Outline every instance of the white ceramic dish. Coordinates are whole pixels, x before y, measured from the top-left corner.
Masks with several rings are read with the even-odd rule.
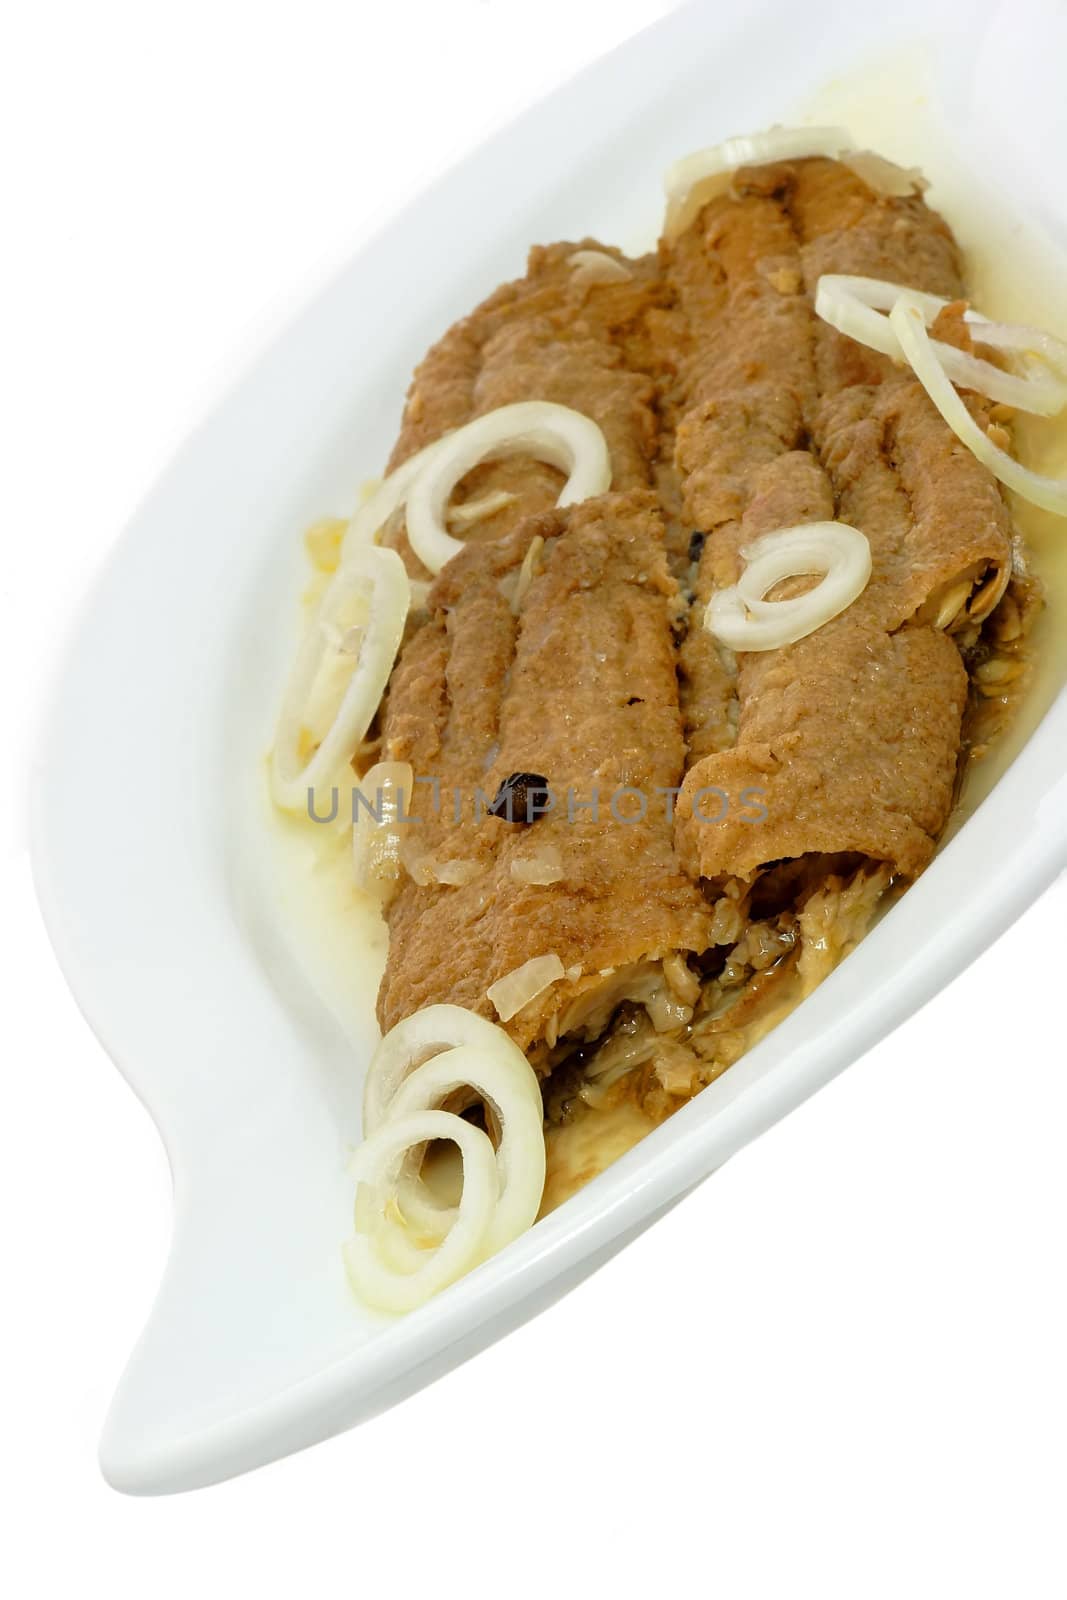
[[[478,1271],[406,1320],[375,1318],[352,1301],[338,1251],[351,1223],[344,1151],[357,1137],[361,1068],[375,1036],[369,1002],[381,952],[370,947],[348,1016],[330,1005],[302,962],[272,870],[254,783],[296,629],[300,529],[320,512],[351,506],[357,484],[384,461],[411,367],[435,335],[521,264],[529,241],[595,232],[633,248],[653,239],[660,214],[660,174],[673,156],[706,142],[789,117],[799,98],[870,51],[932,30],[930,5],[899,6],[891,24],[853,6],[773,6],[746,22],[738,9],[689,7],[633,41],[527,114],[405,212],[271,348],[178,457],[123,539],[77,634],[35,776],[35,864],[41,898],[58,954],[85,1015],[157,1122],[173,1165],[176,1228],[159,1297],[112,1406],[100,1452],[107,1479],[129,1492],[164,1492],[210,1483],[345,1429],[423,1385],[550,1302],[935,993],[1036,896],[1067,861],[1067,700],[1062,693],[1012,767],[903,901],[813,998],[738,1065],[574,1199]],[[970,7],[967,37],[931,45],[932,83],[976,154],[980,137],[1005,160],[1002,135],[979,108],[1000,13]],[[383,300],[403,316],[372,316],[367,306]]]

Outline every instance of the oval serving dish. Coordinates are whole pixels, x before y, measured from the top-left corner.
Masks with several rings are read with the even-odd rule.
[[[262,764],[298,623],[300,530],[326,509],[349,510],[360,482],[382,466],[411,368],[435,335],[520,266],[529,241],[595,233],[630,249],[651,245],[661,216],[661,173],[678,153],[790,117],[801,93],[929,29],[930,5],[903,4],[889,23],[835,4],[766,7],[755,19],[692,5],[633,40],[533,109],[409,206],[257,363],[175,461],[120,543],[74,639],[35,774],[34,859],[39,892],[56,950],[84,1014],[157,1123],[172,1161],[175,1233],[157,1303],[118,1390],[101,1445],[107,1479],[126,1492],[167,1492],[208,1484],[312,1443],[380,1411],[472,1354],[571,1287],[737,1151],[833,1077],[944,985],[1019,914],[1067,863],[1067,695],[1049,678],[1036,728],[984,798],[979,793],[929,869],[818,992],[729,1071],[575,1197],[466,1279],[401,1321],[375,1315],[353,1301],[339,1251],[352,1223],[345,1153],[358,1138],[362,1069],[377,1036],[372,1007],[385,936],[369,918],[352,927],[347,989],[320,977],[298,927],[306,910],[277,861]],[[960,140],[981,149],[982,6],[969,17],[968,39],[927,46],[930,85]],[[404,306],[402,331],[373,307]],[[80,773],[77,805],[70,804],[70,772]]]

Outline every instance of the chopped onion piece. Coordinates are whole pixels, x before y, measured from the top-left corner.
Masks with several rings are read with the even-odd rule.
[[[438,883],[448,886],[462,886],[472,881],[484,870],[482,865],[478,860],[455,858],[445,862],[435,865],[432,873]]]
[[[740,552],[748,564],[736,585],[712,595],[705,616],[705,628],[731,649],[750,652],[775,649],[803,638],[846,609],[860,594],[869,580],[872,564],[869,542],[859,530],[838,521],[799,525],[765,534]],[[783,578],[822,573],[822,583],[794,598],[768,602],[762,597]]]
[[[1067,515],[1067,481],[1053,479],[1034,473],[993,443],[972,416],[945,373],[926,330],[922,309],[913,304],[906,293],[901,296],[891,310],[889,319],[907,361],[949,427],[995,477],[1026,500],[1058,515]]]
[[[535,885],[547,885],[560,881],[563,876],[562,856],[557,846],[550,844],[541,847],[531,855],[514,857],[510,864],[510,875],[518,881]]]
[[[440,1003],[413,1013],[394,1026],[380,1041],[368,1066],[363,1099],[363,1128],[366,1135],[380,1127],[399,1088],[409,1073],[428,1059],[443,1051],[462,1046],[474,1047],[483,1054],[501,1057],[511,1061],[516,1071],[528,1065],[525,1055],[500,1027],[463,1007]]]
[[[436,1056],[413,1070],[400,1086],[390,1106],[388,1122],[440,1106],[466,1088],[488,1107],[500,1132],[495,1154],[498,1176],[497,1200],[487,1231],[485,1254],[494,1253],[533,1224],[540,1205],[545,1181],[545,1152],[542,1097],[535,1072],[521,1052],[489,1052],[477,1046],[460,1046]],[[456,1219],[456,1208],[437,1204],[426,1185],[407,1172],[408,1183],[400,1183],[397,1195],[400,1213],[431,1237],[443,1237]]]
[[[357,1205],[357,1233],[344,1247],[345,1263],[351,1283],[362,1300],[375,1307],[392,1312],[411,1311],[479,1263],[487,1253],[487,1239],[498,1201],[499,1181],[495,1151],[486,1133],[453,1113],[439,1110],[420,1110],[388,1122],[358,1147],[350,1165],[358,1185],[365,1185],[368,1193]],[[407,1151],[433,1140],[450,1140],[458,1146],[463,1162],[463,1188],[453,1225],[439,1245],[416,1254],[392,1209],[391,1201]],[[411,1270],[398,1270],[402,1261]]]
[[[276,733],[271,766],[272,793],[277,804],[284,809],[303,810],[310,792],[334,783],[361,743],[379,704],[400,645],[409,606],[409,583],[401,557],[391,550],[367,545],[356,552],[336,573],[325,592],[294,663],[284,697]],[[331,721],[308,760],[301,757],[306,744],[308,707],[331,649],[343,658],[347,681]],[[354,599],[367,613],[354,653],[350,651],[347,625]]]
[[[754,135],[731,138],[719,145],[693,153],[676,161],[667,171],[665,182],[668,203],[663,234],[669,243],[688,227],[708,200],[729,189],[734,172],[740,167],[816,157],[838,158],[844,151],[854,150],[854,142],[846,129],[835,127],[778,128]]]
[[[930,346],[941,366],[952,382],[985,395],[989,400],[1041,415],[1056,415],[1067,403],[1067,346],[1051,336],[1020,326],[991,323],[970,308],[964,315],[979,342],[1018,352],[1029,358],[1027,375],[1008,373],[986,361],[937,339]],[[826,273],[817,281],[815,312],[825,321],[853,340],[898,361],[903,359],[902,347],[886,314],[903,294],[922,314],[925,326],[930,326],[950,301],[884,280]]]
[[[539,564],[545,541],[543,536],[537,535],[532,540],[526,552],[515,582],[510,603],[512,614],[518,615]]]
[[[445,530],[445,509],[457,482],[484,460],[527,454],[552,464],[569,475],[557,502],[561,507],[607,491],[611,481],[611,461],[603,431],[589,417],[568,407],[544,401],[528,401],[502,406],[470,422],[438,443],[440,447],[416,476],[407,495],[406,527],[412,548],[429,570],[435,574],[464,547]]]
[[[509,491],[499,490],[484,495],[474,500],[448,507],[446,514],[446,522],[452,526],[466,528],[489,516],[513,503],[517,498],[515,494]]]
[[[503,1022],[508,1021],[552,984],[564,976],[564,967],[558,955],[553,953],[532,958],[495,981],[485,992]]]
[[[366,801],[366,805],[356,804],[353,826],[353,867],[356,887],[386,906],[395,893],[400,873],[400,828],[398,818],[404,811],[413,793],[413,769],[409,763],[387,761],[373,765],[359,782],[358,789]]]
[[[633,276],[632,271],[616,258],[603,251],[592,249],[574,251],[567,259],[571,272],[571,283],[578,285],[592,285],[603,283],[631,281]]]

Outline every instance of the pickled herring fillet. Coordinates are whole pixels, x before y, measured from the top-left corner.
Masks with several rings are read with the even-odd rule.
[[[406,648],[394,673],[384,724],[385,758],[411,762],[416,774],[441,780],[437,813],[430,784],[417,786],[416,815],[400,851],[408,869],[388,913],[391,946],[378,1004],[382,1028],[435,1001],[449,1001],[496,1018],[487,992],[495,982],[537,956],[557,955],[565,973],[504,1024],[524,1050],[569,1030],[597,1031],[599,994],[610,1011],[630,993],[672,1004],[659,963],[673,952],[702,951],[708,942],[709,906],[676,858],[667,794],[681,783],[684,755],[671,630],[679,598],[665,559],[663,525],[651,492],[636,490],[528,519],[499,540],[468,546],[441,574],[429,594],[431,618]],[[528,823],[485,814],[500,785],[516,772],[543,776],[556,808]],[[516,582],[531,549],[528,583],[515,611]]]
[[[752,879],[767,865],[811,853],[852,853],[891,864],[894,872],[911,879],[928,863],[952,802],[968,679],[957,649],[945,634],[924,626],[877,633],[851,623],[846,614],[788,649],[745,658],[738,677],[741,718],[735,747],[704,759],[690,772],[678,804],[678,847],[687,869],[703,877]],[[748,826],[734,804],[719,821],[720,795],[758,797],[767,815]]]
[[[837,163],[815,160],[741,172],[731,194],[712,201],[665,259],[665,276],[708,323],[690,330],[677,365],[691,404],[678,401],[676,458],[686,516],[704,535],[688,638],[682,649],[683,695],[692,759],[678,810],[678,849],[688,869],[707,879],[753,879],[767,864],[802,854],[846,854],[889,863],[895,873],[910,878],[927,863],[951,805],[968,684],[959,651],[943,629],[972,630],[1000,600],[1011,569],[1011,521],[998,484],[956,440],[911,375],[846,340],[816,319],[811,301],[820,271],[862,271],[952,296],[960,291],[957,250],[944,224],[918,197],[882,198]],[[777,651],[732,657],[704,633],[701,616],[711,594],[738,581],[751,540],[777,527],[834,518],[861,528],[871,546],[874,573],[866,589],[847,611],[805,639]],[[745,789],[760,790],[767,817],[746,827],[735,799]],[[700,791],[723,791],[731,802],[725,817],[710,824],[721,803]]]
[[[533,248],[525,277],[506,284],[444,334],[418,366],[408,393],[400,434],[389,463],[390,470],[439,437],[496,408],[519,401],[540,400],[566,405],[590,417],[603,430],[611,457],[615,491],[649,484],[660,430],[648,373],[646,314],[667,294],[655,256],[634,261],[592,240]],[[470,542],[497,538],[527,516],[553,507],[564,479],[554,468],[527,456],[482,464],[465,478],[452,502],[457,507],[500,492],[513,498],[462,531]],[[609,253],[631,276],[621,281],[588,283],[573,265],[572,257],[587,250]],[[405,537],[402,514],[398,514],[385,539],[402,553],[413,576],[426,576]]]

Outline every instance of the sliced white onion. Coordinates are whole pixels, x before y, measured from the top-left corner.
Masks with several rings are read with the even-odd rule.
[[[633,273],[625,264],[603,251],[592,249],[574,251],[567,259],[571,272],[571,283],[579,285],[632,281]]]
[[[970,308],[964,315],[980,342],[1029,356],[1027,375],[1015,375],[940,340],[931,341],[932,352],[952,382],[985,395],[990,400],[1041,415],[1056,415],[1067,403],[1067,345],[1046,334],[1021,326],[991,323]],[[950,301],[888,281],[858,276],[826,274],[819,278],[815,299],[815,312],[825,321],[853,340],[898,361],[904,358],[900,343],[886,314],[903,294],[920,310],[927,328]]]
[[[447,533],[446,522],[465,527],[515,501],[515,495],[502,490],[449,510],[446,503],[459,480],[480,462],[527,454],[556,466],[570,475],[557,504],[563,506],[605,491],[611,483],[610,457],[602,432],[592,420],[571,408],[539,400],[501,407],[424,447],[383,480],[351,518],[342,547],[342,568],[357,551],[373,543],[393,513],[407,505],[407,531],[413,550],[435,575],[463,546]]]
[[[502,1021],[507,1021],[552,984],[565,976],[564,967],[558,955],[553,953],[532,958],[495,981],[486,992]]]
[[[437,1004],[413,1013],[394,1026],[381,1040],[368,1067],[363,1096],[363,1130],[370,1135],[384,1122],[390,1106],[403,1081],[414,1069],[439,1052],[462,1046],[511,1061],[516,1072],[529,1066],[525,1055],[503,1030],[485,1018],[457,1005]]]
[[[400,814],[408,810],[413,792],[413,769],[409,763],[385,761],[372,766],[358,783],[358,790],[365,798],[367,805],[356,804],[353,820],[353,868],[356,887],[386,906],[395,892],[400,877]]]
[[[611,481],[611,462],[605,437],[595,422],[572,408],[544,401],[527,401],[504,406],[475,419],[444,439],[430,461],[418,473],[407,496],[406,520],[408,537],[414,551],[431,572],[436,573],[464,547],[445,530],[445,509],[456,484],[471,470],[485,460],[525,454],[547,462],[569,475],[557,502],[562,507],[607,491]]]
[[[669,243],[686,229],[709,199],[729,188],[734,172],[741,167],[814,157],[834,158],[855,148],[853,139],[846,129],[836,127],[810,127],[806,128],[774,128],[763,133],[731,138],[719,145],[695,152],[676,161],[666,172],[665,185],[668,203],[664,227],[665,237]]]
[[[1067,515],[1067,481],[1051,479],[1033,472],[994,444],[971,415],[941,366],[926,329],[922,309],[912,303],[906,293],[900,297],[890,312],[890,322],[906,359],[948,426],[996,478],[1027,501],[1059,515]]]
[[[336,782],[362,740],[380,702],[400,644],[410,601],[409,583],[402,560],[394,551],[370,545],[356,550],[331,580],[294,662],[277,727],[271,765],[272,795],[283,809],[303,810],[310,792]],[[347,679],[331,722],[321,736],[314,735],[317,748],[308,760],[301,760],[301,747],[309,732],[307,717],[319,675],[335,666],[340,656]],[[353,639],[351,625],[354,603],[362,616],[358,637]]]
[[[366,1304],[392,1312],[411,1311],[477,1265],[487,1255],[487,1239],[498,1202],[499,1184],[496,1155],[488,1135],[452,1112],[422,1109],[388,1122],[358,1147],[350,1165],[358,1186],[367,1186],[357,1202],[358,1232],[344,1247],[345,1264],[354,1289]],[[449,1140],[458,1146],[463,1162],[463,1189],[453,1224],[444,1239],[427,1250],[418,1250],[407,1240],[393,1207],[397,1181],[408,1151],[434,1140]]]
[[[346,1265],[355,1290],[368,1303],[390,1311],[409,1311],[519,1235],[536,1220],[546,1179],[542,1099],[537,1077],[524,1055],[501,1029],[461,1007],[442,1005],[411,1015],[383,1039],[370,1066],[364,1098],[365,1137],[349,1165],[357,1184],[355,1213],[356,1237],[345,1246]],[[419,1173],[427,1143],[449,1139],[458,1146],[463,1162],[463,1187],[458,1206],[441,1203]],[[487,1134],[442,1105],[462,1094],[482,1099],[500,1137],[496,1150]]]
[[[412,1113],[438,1108],[451,1096],[468,1088],[490,1108],[500,1133],[497,1147],[498,1195],[486,1237],[486,1254],[494,1253],[533,1224],[540,1206],[545,1180],[545,1146],[543,1132],[543,1105],[537,1076],[521,1052],[507,1054],[462,1045],[436,1056],[411,1072],[398,1089],[390,1107],[387,1125]],[[411,1173],[401,1172],[397,1198],[401,1214],[431,1238],[442,1238],[457,1219],[456,1207],[439,1205],[424,1183]]]
[[[432,461],[450,435],[445,434],[410,457],[385,478],[361,504],[351,518],[342,546],[341,556],[342,567],[361,548],[375,543],[377,536],[388,520],[404,503],[411,487],[422,468]]]
[[[807,636],[849,606],[865,588],[872,570],[871,550],[865,534],[840,521],[799,525],[765,534],[740,552],[748,564],[735,586],[714,593],[705,612],[705,628],[730,649],[752,652],[779,648]],[[822,582],[804,594],[788,599],[768,602],[762,597],[782,579],[822,573]]]

